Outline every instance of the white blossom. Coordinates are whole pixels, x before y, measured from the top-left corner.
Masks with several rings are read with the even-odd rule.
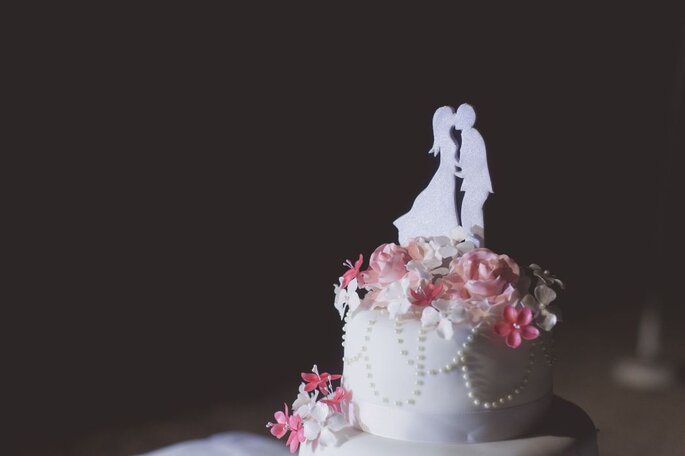
[[[361,300],[357,292],[358,286],[357,278],[350,281],[346,289],[341,287],[343,278],[340,278],[340,284],[334,284],[334,290],[335,296],[334,305],[340,314],[341,320],[344,316],[345,310],[349,308],[350,312],[354,312],[359,307]]]
[[[433,302],[431,306],[425,308],[422,314],[421,321],[423,328],[429,328],[436,329],[439,336],[445,339],[451,339],[454,333],[454,325],[464,322],[466,318],[466,311],[463,301],[459,300],[454,300],[438,299]]]
[[[560,319],[560,310],[555,305],[550,305],[557,297],[556,292],[541,280],[534,290],[534,295],[527,294],[521,301],[523,305],[528,306],[535,311],[535,321],[538,326],[546,331],[551,331]]]

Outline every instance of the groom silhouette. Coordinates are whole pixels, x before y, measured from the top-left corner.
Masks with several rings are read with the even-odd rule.
[[[489,195],[493,191],[487,163],[486,149],[483,138],[474,127],[476,117],[474,109],[469,104],[462,104],[457,110],[454,127],[461,132],[461,144],[458,162],[459,171],[455,172],[456,176],[463,179],[461,189],[464,194],[461,207],[461,223],[466,230],[472,233],[478,245],[483,245],[484,234],[483,206]]]

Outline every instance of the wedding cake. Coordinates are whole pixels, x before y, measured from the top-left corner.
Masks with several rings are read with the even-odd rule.
[[[274,436],[284,439],[291,452],[303,455],[436,455],[505,454],[509,455],[596,454],[593,428],[588,420],[575,435],[561,435],[544,427],[555,420],[573,420],[573,416],[557,417],[561,413],[582,416],[582,411],[564,405],[552,393],[552,330],[559,320],[559,312],[553,303],[565,285],[548,271],[535,264],[524,267],[508,256],[486,249],[482,207],[492,190],[484,141],[475,127],[475,111],[466,103],[457,108],[440,107],[433,116],[434,145],[429,152],[440,157],[440,165],[429,185],[416,199],[410,211],[395,221],[400,242],[382,244],[370,255],[365,268],[363,255],[345,263],[348,268],[335,286],[335,306],[343,320],[344,375],[332,375],[315,367],[303,374],[297,400],[274,415],[275,421],[267,424]]]

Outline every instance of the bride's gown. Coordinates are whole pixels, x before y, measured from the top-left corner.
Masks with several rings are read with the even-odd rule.
[[[450,133],[451,125],[447,125],[436,137],[434,147],[438,149],[440,157],[440,165],[430,183],[416,198],[410,211],[397,219],[393,224],[398,228],[400,244],[404,244],[411,238],[422,236],[448,236],[459,224],[455,194],[456,190],[455,169],[456,171],[458,146],[452,138]]]

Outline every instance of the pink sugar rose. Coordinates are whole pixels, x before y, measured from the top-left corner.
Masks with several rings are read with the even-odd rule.
[[[461,277],[464,282],[463,291],[471,298],[486,299],[490,305],[507,304],[511,303],[518,298],[518,292],[516,286],[519,280],[520,274],[519,266],[507,255],[499,255],[485,248],[478,248],[471,251],[453,261],[451,265],[451,272],[455,273]]]
[[[452,272],[442,277],[439,278],[434,282],[438,285],[442,285],[444,289],[444,297],[447,299],[469,299],[470,297],[469,293],[465,289],[465,283],[463,278],[458,274]]]
[[[362,277],[364,285],[385,287],[391,283],[402,279],[407,273],[406,265],[411,258],[406,249],[393,243],[387,243],[380,246],[374,251],[369,260],[369,268],[362,273]]]

